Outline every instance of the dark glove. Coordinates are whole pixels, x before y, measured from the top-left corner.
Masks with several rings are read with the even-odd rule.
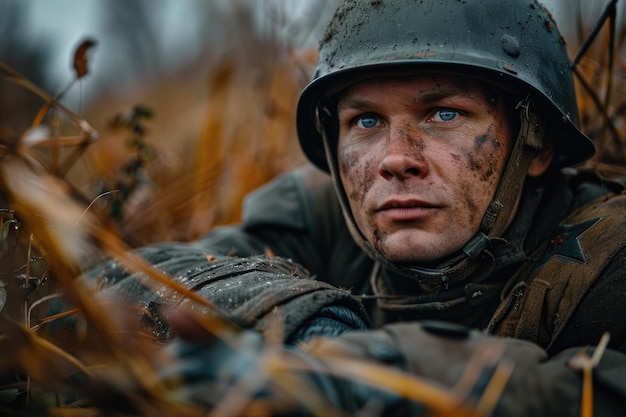
[[[580,368],[575,365],[575,358],[583,352],[589,357],[594,353],[594,348],[571,348],[552,358],[536,345],[522,340],[491,337],[461,326],[441,322],[396,323],[374,332],[349,332],[333,340],[321,339],[308,350],[337,375],[344,374],[361,384],[367,382],[399,391],[403,390],[407,402],[417,402],[439,415],[454,415],[457,408],[480,415],[518,417],[579,417],[581,413],[583,378]],[[593,373],[593,407],[595,416],[623,416],[626,409],[626,394],[618,388],[617,381],[626,379],[626,356],[616,351],[606,351]],[[350,369],[341,372],[342,357],[367,359],[372,363],[385,366],[389,369],[403,370],[410,378],[403,384],[394,381],[391,374],[386,378]],[[420,392],[420,387],[437,387],[434,393]]]
[[[269,415],[279,415],[287,409],[289,415],[316,415],[321,410],[333,408],[352,414],[364,412],[377,416],[445,416],[450,415],[469,416],[482,415],[514,417],[580,417],[583,394],[583,376],[576,359],[582,355],[592,356],[594,348],[567,350],[552,358],[535,344],[517,339],[490,337],[464,327],[441,322],[396,323],[379,330],[367,332],[356,331],[344,333],[336,338],[318,338],[300,347],[266,348],[259,334],[247,332],[238,337],[237,348],[233,349],[222,342],[208,346],[173,345],[181,362],[178,367],[184,377],[182,392],[189,401],[215,408],[233,389],[243,393],[249,402],[266,399],[275,408]],[[626,396],[616,383],[626,376],[626,357],[618,352],[606,351],[594,372],[592,405],[595,417],[622,416],[626,405]]]
[[[235,339],[229,342],[237,344],[232,346],[221,338],[217,338],[210,342],[191,342],[178,339],[171,343],[166,349],[174,360],[167,363],[160,371],[160,377],[172,390],[178,400],[187,403],[206,406],[210,408],[216,406],[228,395],[231,390],[243,389],[245,385],[258,377],[264,378],[262,370],[258,365],[258,361],[262,354],[263,343],[261,335],[254,331],[244,331]],[[247,387],[250,397],[258,397],[262,395],[263,383],[258,387]]]
[[[404,399],[396,394],[369,384],[362,384],[331,373],[322,358],[317,358],[299,347],[279,344],[273,345],[265,341],[260,333],[252,330],[228,332],[224,338],[218,338],[208,335],[202,336],[202,330],[189,321],[195,318],[187,316],[187,322],[175,319],[172,326],[181,337],[166,346],[171,360],[163,362],[159,375],[179,402],[213,409],[237,403],[244,410],[244,405],[251,406],[263,403],[269,415],[316,415],[334,408],[346,411],[357,411],[367,402],[385,410],[393,410],[395,405],[406,406]],[[320,333],[320,329],[329,329],[331,335],[338,334],[339,329],[346,329],[352,315],[342,307],[335,307],[320,313],[320,320],[312,319],[309,323],[313,330],[308,332],[305,327],[302,334]],[[421,415],[416,408],[411,415]]]

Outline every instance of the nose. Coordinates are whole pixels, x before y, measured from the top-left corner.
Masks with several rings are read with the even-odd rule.
[[[417,131],[401,127],[401,128],[390,127],[383,155],[379,165],[379,174],[385,179],[390,180],[393,178],[404,180],[414,177],[425,177],[428,173],[428,165],[423,153],[424,149],[424,142]]]

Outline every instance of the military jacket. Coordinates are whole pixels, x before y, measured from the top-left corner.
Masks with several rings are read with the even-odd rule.
[[[590,175],[578,175],[567,180],[559,173],[553,181],[528,184],[519,209],[501,247],[496,250],[496,270],[482,282],[473,282],[429,294],[413,294],[411,284],[396,285],[403,279],[380,269],[354,242],[346,225],[330,179],[311,166],[282,176],[250,195],[245,201],[242,224],[217,228],[198,241],[188,244],[163,244],[141,249],[142,254],[153,264],[193,285],[206,297],[236,314],[256,312],[254,319],[260,324],[276,304],[287,310],[286,334],[305,339],[298,328],[314,328],[309,319],[317,314],[342,322],[343,329],[316,328],[318,334],[336,336],[345,330],[380,327],[393,334],[402,358],[397,364],[415,373],[425,365],[444,366],[448,361],[445,352],[424,352],[413,349],[416,329],[397,323],[435,319],[464,325],[487,334],[531,341],[546,352],[546,357],[537,362],[537,369],[554,369],[556,377],[542,384],[543,397],[534,399],[533,406],[541,408],[552,394],[560,393],[570,401],[578,401],[582,384],[580,373],[562,368],[575,352],[597,345],[606,332],[610,335],[607,358],[597,370],[594,381],[597,415],[620,415],[626,405],[626,302],[626,196],[621,185]],[[318,285],[297,280],[291,283],[290,272],[284,271],[274,281],[266,279],[266,270],[259,272],[246,261],[239,264],[252,280],[233,292],[224,291],[225,279],[246,280],[244,275],[234,277],[225,261],[210,266],[206,258],[253,257],[265,254],[288,259],[313,275]],[[92,272],[128,288],[121,292],[132,293],[134,284],[109,267]],[[376,337],[358,336],[352,339],[356,344],[352,350],[367,357],[375,349]],[[513,404],[519,396],[515,383],[509,390]],[[339,320],[339,311],[350,311]],[[523,382],[518,389],[529,389]],[[567,410],[578,410],[576,404]],[[564,409],[564,415],[574,415]]]
[[[623,301],[626,289],[626,196],[621,194],[621,189],[597,180],[589,181],[584,177],[570,181],[567,191],[561,186],[540,199],[529,222],[531,230],[524,232],[525,242],[517,244],[518,262],[506,262],[483,287],[474,285],[461,290],[468,298],[468,309],[472,309],[477,294],[482,289],[497,288],[480,315],[465,325],[488,330],[494,334],[531,340],[554,353],[571,346],[595,345],[606,330],[611,334],[611,347],[626,353],[626,328],[621,321],[626,315],[626,305]],[[347,229],[331,183],[327,176],[310,167],[285,175],[252,194],[245,202],[242,225],[218,228],[195,244],[210,253],[246,256],[270,252],[290,259],[306,268],[318,279],[362,297],[375,323],[379,303],[367,301],[373,298],[372,279],[374,264],[355,244]],[[441,319],[455,321],[454,316],[446,317],[444,308],[439,306],[433,310],[412,315],[387,318],[377,324],[410,319]],[[446,294],[430,295],[432,299]]]

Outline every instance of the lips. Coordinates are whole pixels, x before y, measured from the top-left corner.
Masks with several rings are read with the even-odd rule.
[[[434,204],[415,199],[403,200],[398,200],[394,199],[386,202],[380,206],[374,211],[381,211],[385,210],[403,208],[407,209],[414,208],[433,208],[437,206]]]
[[[374,210],[375,213],[383,215],[394,221],[403,221],[420,220],[432,215],[434,211],[440,207],[435,204],[415,199],[404,200],[395,199],[387,201]]]

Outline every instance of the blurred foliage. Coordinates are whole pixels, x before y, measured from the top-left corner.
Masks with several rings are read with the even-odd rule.
[[[569,9],[573,20],[572,25],[576,28],[569,43],[572,54],[573,68],[577,85],[582,129],[596,144],[597,152],[593,162],[597,164],[612,164],[616,166],[626,167],[626,63],[624,54],[626,46],[626,25],[620,25],[618,21],[618,0],[609,0],[601,12],[597,21],[589,22],[583,8],[586,3],[578,2]],[[575,52],[572,46],[576,46]]]
[[[28,41],[23,35],[27,29],[26,18],[26,9],[23,4],[13,1],[0,2],[0,60],[19,71],[30,80],[48,91],[51,87],[45,73],[45,63],[49,58],[49,44],[44,40],[37,42]],[[0,77],[0,90],[2,94],[0,101],[0,143],[13,143],[31,125],[33,117],[41,103],[36,95],[32,94],[20,86],[10,82],[4,77]]]
[[[94,41],[87,39],[74,52],[74,80],[57,95],[51,95],[42,72],[45,49],[9,48],[0,35],[0,203],[0,387],[0,411],[33,415],[70,416],[121,415],[204,415],[204,411],[179,404],[155,376],[155,365],[164,359],[151,335],[131,320],[133,308],[105,298],[77,276],[101,257],[115,258],[128,269],[145,273],[147,285],[163,285],[210,310],[211,306],[131,254],[133,247],[166,240],[191,241],[217,225],[238,222],[243,196],[275,176],[304,162],[295,137],[295,107],[299,93],[310,77],[317,53],[278,34],[284,27],[280,11],[268,9],[272,24],[259,29],[253,11],[239,3],[221,17],[229,48],[206,52],[202,59],[142,85],[124,98],[104,94],[80,115],[63,104],[64,94],[89,73],[89,53]],[[576,70],[583,129],[597,144],[599,152],[588,164],[609,174],[622,172],[626,159],[626,70],[623,53],[626,29],[618,24],[610,1],[593,41],[577,60]],[[70,343],[55,344],[39,330],[65,316],[50,316],[50,304],[60,296],[73,308],[69,313],[82,327],[98,328],[97,338],[85,331]],[[472,415],[469,411],[449,407],[463,401],[462,391],[443,391],[431,399],[432,415]],[[389,384],[429,384],[423,381],[411,380],[360,364],[353,369],[346,362],[344,371]],[[576,30],[570,44],[573,58],[597,26],[584,20],[580,8],[571,21]],[[21,15],[16,2],[0,3],[0,31],[21,30],[15,21],[3,21],[2,7],[14,7],[13,16]],[[205,319],[216,334],[223,336],[228,326],[210,314]],[[268,357],[278,375],[285,376],[280,361]],[[92,381],[84,393],[75,391],[83,380]],[[137,3],[137,16],[149,3]]]

